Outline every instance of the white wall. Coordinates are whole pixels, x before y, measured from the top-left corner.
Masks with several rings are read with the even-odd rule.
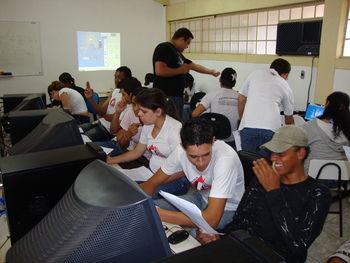
[[[146,73],[152,71],[152,56],[155,46],[162,41],[166,41],[169,37],[165,36],[165,10],[162,5],[152,0],[103,0],[99,1],[85,0],[32,0],[28,1],[14,0],[0,0],[0,20],[29,21],[39,21],[41,30],[41,42],[43,69],[43,76],[32,76],[5,78],[0,78],[0,95],[15,93],[46,92],[47,86],[63,72],[70,72],[75,79],[78,86],[84,87],[87,80],[91,82],[92,88],[99,92],[105,92],[114,87],[113,78],[114,71],[92,72],[79,72],[77,62],[76,31],[96,31],[117,32],[121,33],[121,64],[129,66],[135,76],[142,82]],[[309,67],[293,66],[288,81],[295,94],[295,110],[305,110],[308,88],[310,83],[311,69],[311,57]],[[249,72],[257,68],[268,67],[268,64],[261,64],[220,61],[198,60],[196,63],[221,71],[226,67],[232,67],[238,72],[238,79],[235,89],[239,90]],[[334,85],[334,90],[341,90],[350,94],[349,84],[350,80],[349,70],[336,70]],[[202,87],[205,92],[219,87],[218,78],[192,72],[195,79]],[[314,67],[309,102],[313,101],[317,68]],[[300,70],[305,70],[305,79],[300,79]]]
[[[98,1],[88,0],[32,0],[28,1],[18,0],[0,0],[0,20],[23,21],[40,21],[43,75],[6,78],[0,78],[0,97],[4,94],[40,92],[47,92],[47,86],[63,72],[69,72],[75,79],[77,85],[84,87],[87,80],[91,82],[92,88],[99,92],[105,92],[114,87],[114,71],[86,72],[78,72],[76,35],[76,31],[111,32],[121,33],[121,65],[129,66],[134,75],[143,83],[145,74],[152,71],[152,56],[154,48],[157,44],[166,40],[165,33],[165,10],[162,5],[152,0],[102,0]]]
[[[292,69],[288,79],[288,82],[292,89],[294,94],[295,102],[295,110],[305,110],[306,108],[308,92],[311,76],[311,67],[299,66],[293,66],[292,64]],[[234,88],[235,90],[239,91],[249,73],[255,69],[262,68],[269,68],[270,64],[257,64],[249,63],[233,62],[217,61],[193,60],[194,62],[202,65],[206,67],[211,69],[215,69],[221,72],[225,67],[231,67],[235,69],[237,73],[237,82]],[[219,78],[212,77],[214,76],[200,74],[192,71],[191,73],[203,91],[207,92],[214,89],[220,88],[219,83]],[[313,102],[315,86],[315,81],[317,72],[317,68],[313,68],[312,77],[311,87],[310,91],[309,102]],[[302,70],[306,71],[305,72],[305,78],[301,80],[300,75]]]
[[[335,72],[335,78],[333,88],[334,91],[341,91],[346,93],[350,95],[350,70],[338,69]]]

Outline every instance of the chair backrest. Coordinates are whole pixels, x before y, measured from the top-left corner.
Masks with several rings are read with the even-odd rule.
[[[255,176],[253,169],[253,161],[263,158],[267,160],[269,164],[272,164],[271,160],[267,157],[258,153],[242,150],[237,152],[243,167],[245,183],[245,188],[247,188],[247,187],[251,181]]]
[[[205,92],[198,92],[194,94],[191,99],[190,103],[190,107],[193,111],[197,106],[197,105],[206,94]]]
[[[308,173],[311,177],[319,179],[338,180],[339,180],[338,173],[338,169],[340,169],[341,173],[341,180],[348,181],[349,181],[350,167],[349,161],[347,160],[340,160],[320,159],[311,159],[310,162]]]
[[[221,114],[217,113],[203,113],[200,117],[204,118],[210,123],[213,128],[213,133],[216,139],[225,139],[231,136],[231,125],[229,119],[225,116]]]
[[[88,100],[86,100],[86,105],[89,113],[90,111],[91,115],[92,113],[95,120],[97,119],[97,113]],[[93,99],[98,105],[99,101],[99,96],[95,91],[92,96]]]

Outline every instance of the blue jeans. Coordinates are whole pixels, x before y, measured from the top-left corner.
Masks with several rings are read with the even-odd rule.
[[[202,211],[206,209],[208,205],[204,200],[199,192],[195,192],[195,193],[180,196],[180,199],[181,198],[190,202],[196,205]],[[218,226],[217,225],[217,229],[222,229],[228,224],[233,221],[232,220],[234,216],[235,212],[235,211],[224,210],[224,212]],[[179,210],[164,199],[154,200],[155,205],[163,209],[174,211],[179,211]],[[194,237],[196,237],[195,230],[196,232],[196,228],[192,228],[189,233]]]
[[[170,193],[174,195],[179,196],[185,195],[188,191],[190,186],[190,184],[187,178],[185,176],[175,181],[168,184],[163,185],[156,188],[154,195],[152,196],[153,200],[156,200],[164,198],[159,194],[160,189],[161,190]],[[137,181],[138,184],[143,183],[143,181]]]
[[[192,109],[191,109],[190,105],[186,104],[184,104],[183,110],[182,121],[185,122],[191,118]]]
[[[271,140],[274,134],[274,132],[270,130],[264,129],[249,128],[245,128],[240,131],[240,133],[242,150],[250,151],[259,153],[260,154],[264,155],[270,158],[271,154],[270,150],[265,149],[263,150],[258,147]]]
[[[89,123],[90,122],[90,118],[89,116],[77,115],[72,115],[75,119],[78,125],[86,123]]]
[[[184,101],[183,97],[170,96],[166,96],[169,98],[173,100],[175,104],[176,108],[178,112],[179,117],[182,118],[183,114]]]
[[[110,155],[108,156],[112,157],[117,156],[123,153],[123,151],[118,142],[116,141],[111,140],[109,141],[94,142],[98,145],[102,147],[110,148],[114,150],[108,154]]]
[[[94,122],[87,123],[79,125],[79,129],[80,128],[83,130],[84,134],[90,138],[90,140],[95,142],[98,141],[108,141],[115,137],[114,135],[110,134],[108,130],[98,121],[94,121]]]

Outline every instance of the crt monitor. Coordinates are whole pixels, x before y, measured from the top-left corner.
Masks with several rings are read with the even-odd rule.
[[[1,116],[1,123],[7,133],[9,129],[8,117],[11,111],[13,112],[22,111],[33,110],[46,109],[46,106],[41,95],[39,94],[32,94],[22,99],[16,104],[10,106],[4,107],[7,105],[5,104],[6,100],[4,96],[3,98],[4,110],[5,115]],[[7,109],[11,108],[11,110],[10,111]]]
[[[41,96],[43,103],[46,104],[46,93],[44,92],[42,93],[35,93],[17,94],[4,94],[1,98],[3,102],[4,112],[5,114],[12,110],[19,104],[27,97],[33,95],[37,95]]]
[[[39,94],[34,94],[25,98],[14,108],[11,111],[31,110],[41,109],[45,109],[46,107],[46,106],[42,98]]]
[[[63,108],[56,108],[54,109],[42,109],[36,110],[16,111],[12,111],[5,115],[8,115],[1,119],[1,123],[6,133],[11,135],[11,140],[12,146],[18,142],[29,134],[42,120],[46,116],[53,111],[63,111]]]
[[[324,105],[315,104],[313,103],[309,103],[306,111],[304,119],[307,120],[311,120],[316,118],[322,115],[324,111]]]
[[[82,262],[86,263],[93,262],[150,262],[171,255],[171,251],[161,222],[152,199],[140,186],[118,170],[99,160],[95,160],[83,169],[71,187],[60,201],[40,223],[11,247],[6,256],[6,262]]]
[[[84,143],[77,124],[74,118],[70,115],[63,111],[53,110],[48,115],[44,117],[40,123],[25,137],[14,145],[8,150],[9,155],[14,155],[59,148],[83,144]]]
[[[5,198],[8,224],[11,238],[11,243],[14,244],[40,222],[59,201],[63,197],[79,174],[88,164],[97,159],[106,161],[106,153],[96,144],[88,141],[86,144],[44,151],[42,151],[0,158],[0,171],[1,181],[3,185],[3,191]]]

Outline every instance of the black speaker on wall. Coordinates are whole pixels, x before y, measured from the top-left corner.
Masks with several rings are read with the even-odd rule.
[[[276,51],[276,55],[310,55],[315,56],[319,55],[322,25],[322,20],[318,20],[316,21],[292,22],[286,23],[282,23],[278,24],[277,30]]]
[[[106,155],[102,149],[95,143],[88,143],[86,144],[18,155],[0,158],[0,162],[1,180],[3,184],[3,188],[7,211],[9,230],[10,230],[11,244],[15,243],[35,226],[59,201],[71,186],[81,171],[90,163],[97,159],[102,161],[106,161]]]

